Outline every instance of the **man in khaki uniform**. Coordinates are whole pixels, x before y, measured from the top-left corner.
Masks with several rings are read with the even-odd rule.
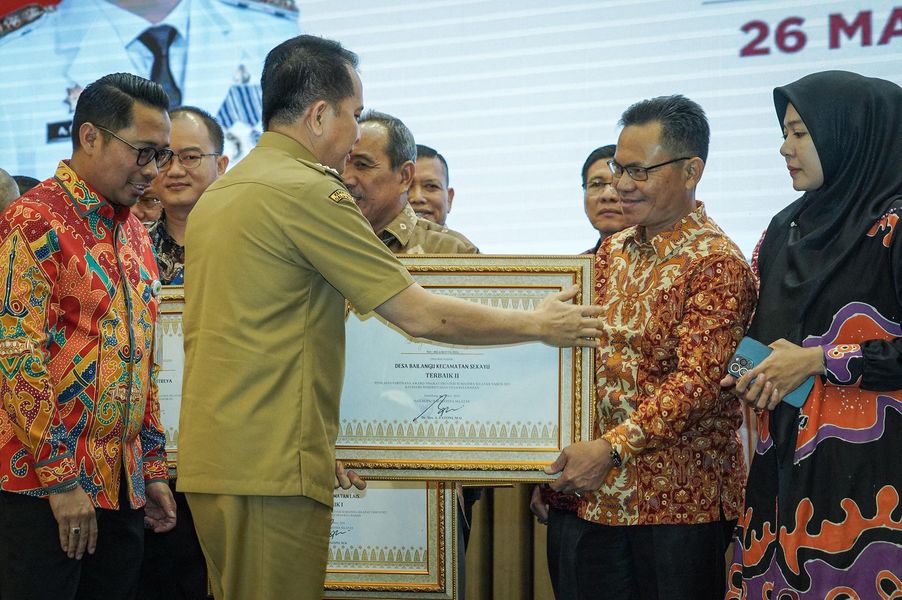
[[[596,346],[598,308],[564,304],[577,293],[575,287],[548,298],[533,312],[494,309],[457,299],[432,295],[417,284],[376,236],[338,176],[359,134],[357,119],[363,108],[362,86],[355,69],[358,58],[337,43],[313,36],[296,36],[270,51],[262,76],[264,133],[256,149],[204,192],[191,215],[186,232],[185,311],[185,369],[179,437],[179,489],[187,493],[217,600],[253,598],[320,599],[325,578],[332,499],[334,454],[344,357],[344,299],[363,312],[374,310],[410,335],[460,344],[499,344],[538,340],[554,345]]]
[[[341,177],[383,243],[395,254],[476,254],[479,250],[462,235],[434,222],[419,217],[408,202],[409,187],[416,177],[413,170],[417,149],[412,133],[400,119],[384,113],[369,110],[361,119],[361,137],[352,150]],[[470,527],[461,485],[457,483],[458,505],[458,597],[463,600],[465,589],[465,553]],[[393,212],[397,214],[386,227],[377,230],[379,220],[389,218]]]
[[[347,164],[342,174],[342,178],[361,210],[379,237],[393,253],[398,254],[464,254],[477,253],[478,249],[460,233],[451,231],[447,227],[418,217],[408,202],[409,192],[415,177],[416,145],[412,134],[400,119],[378,111],[368,111],[360,120],[361,132],[359,141],[354,145]]]

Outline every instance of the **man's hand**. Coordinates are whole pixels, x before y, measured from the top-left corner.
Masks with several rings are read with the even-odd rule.
[[[534,485],[529,507],[531,511],[536,517],[540,524],[547,525],[548,523],[549,511],[549,505],[544,500],[542,496],[540,485]]]
[[[540,340],[549,346],[564,347],[578,346],[597,347],[598,343],[597,337],[602,333],[601,319],[596,318],[603,310],[597,306],[587,306],[567,304],[566,301],[575,297],[579,290],[579,286],[575,285],[568,289],[548,296],[542,300],[536,308],[536,312],[540,319]]]
[[[336,459],[335,464],[335,479],[334,488],[336,489],[340,487],[345,490],[350,489],[352,485],[361,491],[366,488],[366,481],[359,476],[355,471],[351,470],[346,471],[342,462]]]
[[[794,344],[784,339],[780,339],[769,345],[774,351],[756,367],[750,370],[738,380],[731,376],[724,377],[720,383],[723,388],[735,385],[736,390],[741,399],[753,408],[773,410],[782,400],[782,398],[803,383],[808,376],[822,374],[824,366],[823,351],[820,346],[805,348]]]
[[[168,483],[164,482],[154,482],[146,485],[145,526],[150,528],[156,533],[161,533],[169,531],[175,527],[177,520],[176,504]]]
[[[579,493],[597,490],[605,480],[613,464],[611,457],[612,446],[603,438],[591,441],[578,442],[569,446],[564,449],[554,463],[545,468],[545,473],[551,475],[562,471],[561,476],[549,484],[553,490],[566,493]]]
[[[86,549],[89,554],[94,554],[97,542],[97,525],[95,509],[89,497],[79,486],[72,490],[57,494],[50,494],[48,497],[53,515],[58,524],[59,538],[62,550],[70,558],[81,560]]]

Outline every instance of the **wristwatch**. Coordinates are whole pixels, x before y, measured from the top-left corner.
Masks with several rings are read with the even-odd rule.
[[[613,464],[616,468],[622,467],[622,459],[617,450],[612,448],[610,452],[610,457]]]

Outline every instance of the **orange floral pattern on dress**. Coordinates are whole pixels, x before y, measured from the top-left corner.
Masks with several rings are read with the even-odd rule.
[[[876,237],[881,232],[885,232],[882,242],[883,246],[889,248],[895,228],[899,220],[898,209],[893,210],[885,215],[876,223],[872,227],[867,233],[868,237]]]
[[[781,527],[781,538],[787,565],[796,575],[800,573],[799,553],[801,549],[814,548],[832,554],[848,551],[852,548],[859,536],[863,535],[869,529],[885,527],[898,529],[902,524],[902,519],[892,519],[892,513],[900,507],[899,491],[890,486],[884,486],[876,495],[877,512],[873,517],[865,517],[852,499],[844,499],[841,503],[841,507],[847,517],[838,523],[823,521],[816,533],[809,533],[814,511],[813,503],[806,497],[796,509],[796,527],[791,531],[787,531],[786,527]],[[818,539],[816,544],[807,543],[813,538]]]

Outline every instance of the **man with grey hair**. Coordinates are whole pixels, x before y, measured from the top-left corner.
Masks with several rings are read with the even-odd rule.
[[[350,158],[342,174],[342,178],[364,215],[380,238],[393,253],[400,254],[436,253],[440,254],[477,253],[476,247],[460,234],[441,225],[418,217],[408,202],[409,192],[415,177],[417,148],[412,134],[400,119],[378,111],[367,111],[360,120],[361,130],[360,138],[351,151]]]
[[[744,332],[755,303],[754,277],[740,250],[708,216],[695,194],[707,161],[709,127],[702,107],[681,95],[639,101],[624,112],[614,157],[608,162],[627,228],[602,240],[596,255],[596,287],[605,325],[596,356],[596,439],[567,446],[547,473],[563,472],[550,488],[575,494],[581,532],[576,564],[578,597],[617,600],[660,598],[679,600],[720,600],[725,594],[725,552],[742,503],[745,469],[738,429],[743,419],[738,397],[719,388],[725,367]]]
[[[417,150],[412,134],[400,119],[378,111],[368,111],[361,119],[361,138],[353,148],[343,174],[344,181],[363,213],[383,242],[394,254],[478,254],[478,249],[463,236],[441,225],[418,216],[408,202],[409,187],[415,178],[414,165],[411,153],[415,159]],[[465,552],[470,530],[463,489],[458,483],[458,581],[461,600],[465,590]]]
[[[497,309],[424,291],[372,231],[339,176],[360,133],[357,121],[363,107],[362,84],[356,70],[357,56],[332,40],[304,35],[283,42],[267,55],[262,78],[264,134],[249,155],[210,186],[197,203],[187,223],[184,310],[185,370],[179,429],[179,489],[187,494],[216,598],[321,599],[327,562],[334,482],[350,487],[351,479],[335,461],[344,355],[345,300],[364,313],[374,311],[409,335],[448,343],[488,345],[539,340],[552,345],[595,346],[599,309],[564,304],[576,294],[576,287],[549,296],[533,311]]]
[[[20,195],[18,186],[15,180],[4,170],[0,168],[0,213]]]

